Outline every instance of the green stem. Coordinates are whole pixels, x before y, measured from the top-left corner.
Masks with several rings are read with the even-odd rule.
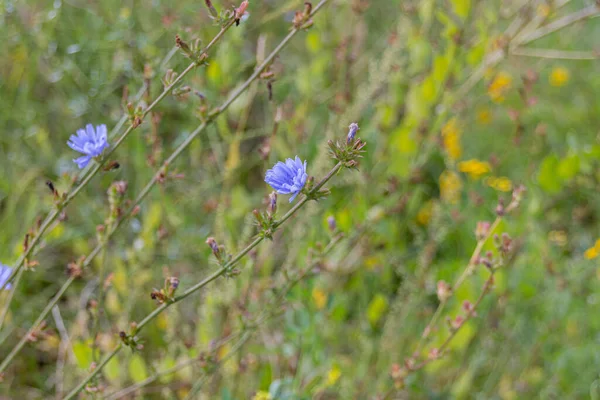
[[[155,309],[137,324],[136,335],[145,326],[161,313],[171,306],[179,302],[207,285],[223,275],[234,266],[247,254],[255,247],[265,239],[262,237],[258,237],[241,251],[231,260],[209,276],[191,287],[183,293],[175,298],[170,302],[164,303]],[[308,196],[306,196],[283,216],[276,226],[279,226],[288,219],[299,209],[308,202],[310,195],[315,193],[340,169],[342,164],[338,163],[311,191]],[[112,352],[107,355],[105,360],[72,391],[65,399],[71,399],[79,393],[101,370],[103,366],[107,364],[107,360],[115,356],[124,346],[120,343]]]
[[[137,197],[128,213],[116,221],[112,228],[108,231],[104,240],[98,244],[86,258],[82,264],[82,268],[88,267],[99,252],[105,247],[109,240],[124,220],[133,214],[137,205],[144,199],[158,180],[159,169],[151,180]],[[30,253],[45,231],[59,213],[61,209],[57,208],[46,219],[39,232],[30,244],[27,250],[20,259],[18,266],[13,271],[13,275],[23,267],[23,262]],[[206,127],[206,123],[202,123],[175,151],[167,160],[164,165],[170,164],[189,144],[193,138],[199,134]],[[171,85],[167,87],[163,93],[144,112],[144,116],[151,111],[151,107],[155,107],[159,100],[165,97],[170,91],[196,64],[191,64]],[[81,189],[101,167],[103,163],[98,163],[86,178],[65,201],[62,205],[63,208]],[[0,366],[0,374],[6,367],[27,341],[22,339],[18,344],[4,360]],[[29,330],[28,334],[36,330],[39,322],[43,321],[51,310],[51,308],[46,308]],[[208,51],[233,23],[233,21],[223,28],[204,50],[204,52]],[[104,158],[105,161],[108,157],[132,130],[133,128],[130,126],[111,150]],[[70,277],[60,289],[59,294],[62,295],[74,280]],[[11,278],[6,281],[8,283]]]
[[[52,211],[48,214],[36,235],[31,241],[28,247],[18,260],[13,269],[12,273],[0,289],[4,289],[7,284],[13,280],[16,275],[23,267],[25,261],[39,242],[48,228],[56,219],[64,208],[72,201],[100,170],[104,164],[136,127],[132,124],[126,130],[104,155],[101,160],[92,167],[90,171],[76,188],[68,194],[64,201]],[[170,85],[166,87],[163,91],[143,112],[141,119],[143,120],[172,90],[183,78],[198,65],[193,61]],[[228,24],[224,26],[202,52],[206,52],[211,49],[214,45],[234,23],[233,19]],[[124,115],[118,125],[122,125],[126,120],[128,116]]]

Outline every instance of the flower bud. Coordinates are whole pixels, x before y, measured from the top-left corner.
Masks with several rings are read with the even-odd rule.
[[[277,196],[276,192],[272,192],[269,196],[269,204],[267,208],[267,212],[271,217],[275,215],[277,208]]]
[[[347,137],[347,143],[348,145],[353,142],[357,131],[359,130],[359,127],[357,123],[351,123],[349,126],[349,131]]]
[[[329,216],[327,219],[328,227],[331,232],[332,232],[336,231],[337,227],[336,225],[336,221],[334,216]]]

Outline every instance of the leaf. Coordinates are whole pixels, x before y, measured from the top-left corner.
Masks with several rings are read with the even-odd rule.
[[[547,191],[545,192],[555,193],[560,191],[562,187],[562,182],[557,175],[557,171],[559,163],[558,157],[555,154],[545,157],[541,164],[540,169],[538,176],[538,182],[543,190]]]
[[[131,357],[128,368],[129,374],[131,378],[134,382],[140,382],[148,377],[147,370],[143,359],[139,354],[135,354]]]
[[[78,364],[80,368],[84,369],[88,369],[92,361],[92,350],[90,346],[90,342],[88,341],[82,342],[84,341],[76,341],[73,345],[73,352],[76,358]]]
[[[369,321],[372,327],[376,327],[378,323],[383,315],[387,311],[388,305],[388,301],[386,297],[378,292],[368,306],[367,315]]]

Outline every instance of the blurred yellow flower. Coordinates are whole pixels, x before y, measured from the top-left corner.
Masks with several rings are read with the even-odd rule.
[[[488,177],[485,181],[486,184],[494,189],[499,191],[508,192],[512,190],[512,184],[511,180],[506,177]]]
[[[262,391],[258,391],[252,398],[252,400],[272,400],[272,397],[269,392],[260,390]]]
[[[598,239],[595,243],[595,245],[587,249],[584,253],[584,257],[589,260],[598,257],[600,254],[600,239]]]
[[[568,81],[570,77],[569,71],[563,67],[554,67],[550,75],[549,80],[550,84],[555,87],[560,87],[565,85]]]
[[[459,124],[456,118],[452,118],[443,126],[441,130],[444,148],[445,148],[448,155],[451,159],[456,160],[461,157],[462,151],[460,140],[461,132]]]
[[[312,291],[312,297],[313,301],[318,309],[322,309],[326,306],[328,297],[326,293],[322,290],[318,288],[314,288]]]
[[[476,159],[472,159],[458,163],[458,167],[461,172],[469,174],[470,177],[474,179],[478,179],[482,176],[490,172],[491,168],[490,164],[488,162],[482,161]]]
[[[331,386],[336,384],[341,376],[341,371],[338,366],[334,366],[329,370],[327,378],[327,385]]]
[[[538,5],[538,6],[536,10],[537,15],[541,17],[545,17],[549,16],[551,11],[551,7],[547,4],[546,3]]]
[[[550,241],[551,242],[559,246],[565,246],[567,243],[567,235],[565,231],[559,230],[554,230],[549,232],[548,237]]]
[[[488,125],[492,120],[492,115],[491,111],[487,108],[486,108],[479,110],[477,114],[477,119],[480,124],[484,125]]]
[[[439,182],[441,198],[445,201],[452,204],[456,204],[460,197],[460,192],[462,188],[462,183],[459,176],[455,172],[446,170],[440,175]]]
[[[494,78],[488,87],[488,94],[492,101],[499,103],[503,102],[505,98],[504,96],[510,88],[512,84],[512,76],[505,72],[499,72]]]
[[[416,218],[417,222],[421,225],[426,226],[428,225],[431,218],[433,205],[433,201],[429,200],[420,208],[417,214]]]

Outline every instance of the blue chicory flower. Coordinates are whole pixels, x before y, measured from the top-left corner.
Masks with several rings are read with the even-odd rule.
[[[4,285],[9,278],[12,272],[12,268],[11,268],[0,263],[0,287],[4,286]],[[5,286],[5,289],[11,289],[12,285],[10,283]]]
[[[87,124],[85,130],[81,129],[77,130],[77,135],[71,135],[70,139],[67,143],[72,149],[85,155],[73,160],[78,166],[81,169],[85,168],[88,164],[91,158],[99,156],[108,146],[107,131],[106,125],[99,125],[94,129],[93,124]]]
[[[289,201],[291,203],[300,192],[304,186],[308,176],[306,172],[307,165],[306,161],[302,162],[297,155],[294,160],[289,158],[284,162],[279,162],[271,169],[266,172],[265,182],[272,186],[278,194],[293,194]]]

